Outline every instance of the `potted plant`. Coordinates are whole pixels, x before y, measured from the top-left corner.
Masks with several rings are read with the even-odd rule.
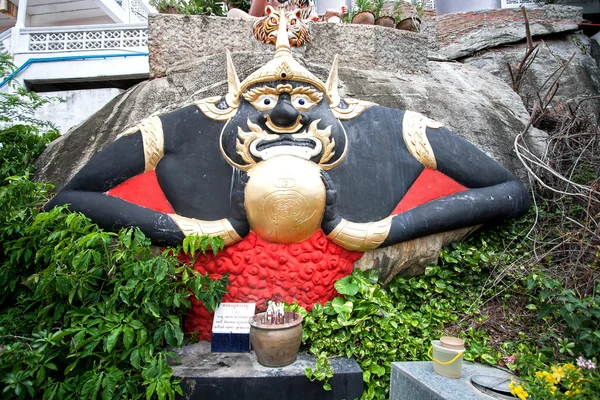
[[[373,8],[373,3],[369,0],[357,0],[356,4],[357,10],[355,14],[352,18],[352,23],[356,24],[360,24],[373,25],[375,21],[375,17],[372,10]]]
[[[393,28],[395,26],[395,22],[394,18],[390,15],[388,10],[384,9],[385,4],[385,0],[374,0],[373,3],[372,10],[375,17],[375,25],[377,25],[385,27],[389,27]]]
[[[276,303],[269,300],[267,311],[255,315],[250,322],[250,340],[254,351],[260,364],[267,367],[282,367],[293,363],[296,359],[301,342],[302,336],[302,315],[284,310],[284,303]]]
[[[421,18],[424,16],[423,1],[417,0],[412,0],[414,11],[413,15],[400,21],[396,26],[397,29],[405,30],[410,31],[416,32],[420,32],[421,28]]]

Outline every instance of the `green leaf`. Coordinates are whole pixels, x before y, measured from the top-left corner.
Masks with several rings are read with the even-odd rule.
[[[122,329],[122,326],[118,326],[117,328],[113,330],[105,340],[105,350],[109,353],[111,353],[115,346],[117,342],[118,338],[121,333]]]
[[[113,371],[105,376],[102,383],[103,389],[101,396],[103,400],[112,400],[116,389],[117,383],[117,379],[116,375]]]
[[[151,399],[156,390],[157,382],[152,382],[154,383],[149,384],[147,388],[146,389],[146,399],[149,400]]]
[[[139,348],[138,350],[137,348],[133,350],[130,356],[130,361],[132,365],[135,369],[140,370],[141,368],[140,364],[141,358],[140,360],[140,355]]]
[[[336,297],[331,303],[332,306],[336,313],[351,313],[353,309],[353,303],[349,301],[344,302],[344,299],[341,297]]]
[[[144,304],[148,311],[155,317],[159,318],[161,313],[160,309],[159,309],[153,301],[146,301]]]
[[[334,285],[339,294],[350,296],[353,296],[357,294],[360,289],[359,285],[353,280],[352,276],[347,276],[337,281]]]
[[[137,338],[136,340],[137,346],[141,346],[142,345],[146,342],[147,338],[147,330],[144,328],[137,330]]]
[[[372,364],[369,369],[370,371],[378,376],[383,376],[385,373],[385,367],[373,364]]]
[[[79,358],[77,358],[74,362],[68,365],[65,369],[64,374],[65,376],[75,368],[79,361]]]
[[[125,349],[129,349],[133,342],[135,337],[134,330],[131,326],[127,325],[126,324],[123,328],[123,344]]]

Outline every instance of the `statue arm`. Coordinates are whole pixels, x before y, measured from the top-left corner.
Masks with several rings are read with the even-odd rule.
[[[330,182],[324,179],[328,189],[327,206],[322,227],[330,239],[347,249],[363,251],[395,244],[436,233],[448,231],[519,216],[525,214],[529,208],[529,194],[525,187],[508,171],[471,144],[430,120],[431,126],[421,124],[422,132],[427,140],[423,141],[403,135],[409,152],[426,167],[438,170],[469,189],[468,190],[431,201],[397,215],[391,216],[379,221],[367,223],[354,223],[341,218],[335,209],[335,193]]]
[[[82,212],[105,230],[116,231],[124,227],[137,226],[157,245],[175,245],[181,243],[185,236],[195,233],[200,235],[219,236],[223,238],[226,246],[235,243],[248,233],[249,229],[243,208],[243,191],[247,176],[237,177],[232,188],[232,204],[242,204],[242,207],[234,207],[231,217],[215,221],[205,221],[173,214],[158,212],[105,194],[110,190],[129,179],[146,171],[154,169],[162,156],[162,150],[157,152],[156,147],[148,144],[153,142],[148,130],[141,124],[142,131],[122,137],[92,158],[46,206],[46,211],[58,205],[68,204],[71,211]],[[155,150],[149,151],[152,146]],[[242,196],[241,200],[236,197]]]
[[[58,193],[44,208],[48,210],[56,206],[67,204],[70,210],[83,213],[105,230],[116,231],[124,227],[137,226],[156,244],[168,244],[179,243],[184,239],[184,234],[171,218],[166,214],[133,204],[115,197],[108,196],[106,192],[127,180],[144,172],[145,168],[144,145],[141,133],[137,132],[131,135],[121,137],[91,159]]]

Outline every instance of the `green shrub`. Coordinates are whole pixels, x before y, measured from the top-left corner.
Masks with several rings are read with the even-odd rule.
[[[148,240],[138,229],[126,229],[117,234],[104,232],[83,215],[57,208],[47,213],[38,213],[34,207],[21,208],[26,219],[19,232],[5,233],[6,227],[0,227],[5,238],[3,249],[4,258],[0,271],[1,292],[4,299],[0,312],[0,375],[4,384],[4,396],[21,398],[28,395],[45,398],[138,398],[144,395],[173,398],[180,390],[178,382],[173,380],[166,358],[169,353],[164,346],[179,347],[183,342],[182,319],[190,307],[189,297],[193,295],[209,307],[221,301],[228,279],[213,281],[178,261],[176,255],[180,249],[168,249],[155,256]],[[13,178],[3,193],[17,193],[25,187],[27,195],[42,201],[47,185],[29,182],[26,178]],[[192,236],[184,244],[193,251],[197,249]],[[223,245],[219,238],[210,243],[215,250]],[[16,207],[7,214],[18,214],[19,204],[15,198]],[[4,209],[0,216],[8,220]]]
[[[318,357],[316,369],[307,369],[307,377],[324,381],[326,389],[331,388],[327,382],[333,373],[327,361],[327,356],[343,356],[356,358],[362,368],[366,389],[363,397],[383,399],[388,396],[392,362],[426,360],[431,341],[444,335],[443,330],[452,324],[456,324],[460,315],[477,316],[480,304],[486,299],[479,295],[492,265],[500,260],[506,261],[511,257],[501,252],[506,242],[515,239],[518,222],[514,222],[504,228],[480,232],[466,242],[445,247],[441,253],[440,264],[427,267],[424,275],[419,277],[396,277],[386,289],[377,281],[377,271],[364,272],[356,271],[350,276],[340,280],[334,285],[341,296],[322,306],[317,303],[309,314],[305,312],[303,341],[305,348]],[[468,344],[465,359],[496,364],[501,357],[500,353],[488,345],[488,336],[485,331],[469,327],[459,334]]]

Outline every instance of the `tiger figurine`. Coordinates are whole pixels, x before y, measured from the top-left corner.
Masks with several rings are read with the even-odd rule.
[[[277,10],[268,5],[265,10],[265,16],[255,21],[253,27],[253,32],[256,39],[261,42],[267,44],[276,44],[277,34],[279,26],[279,21],[283,12],[287,21],[288,35],[289,42],[291,47],[300,47],[310,42],[312,38],[309,27],[303,18],[305,10],[297,8],[292,11],[287,10],[286,8],[282,7]],[[314,8],[313,0],[295,0],[298,2],[306,1],[312,3]],[[292,1],[288,1],[287,3],[292,3]]]

